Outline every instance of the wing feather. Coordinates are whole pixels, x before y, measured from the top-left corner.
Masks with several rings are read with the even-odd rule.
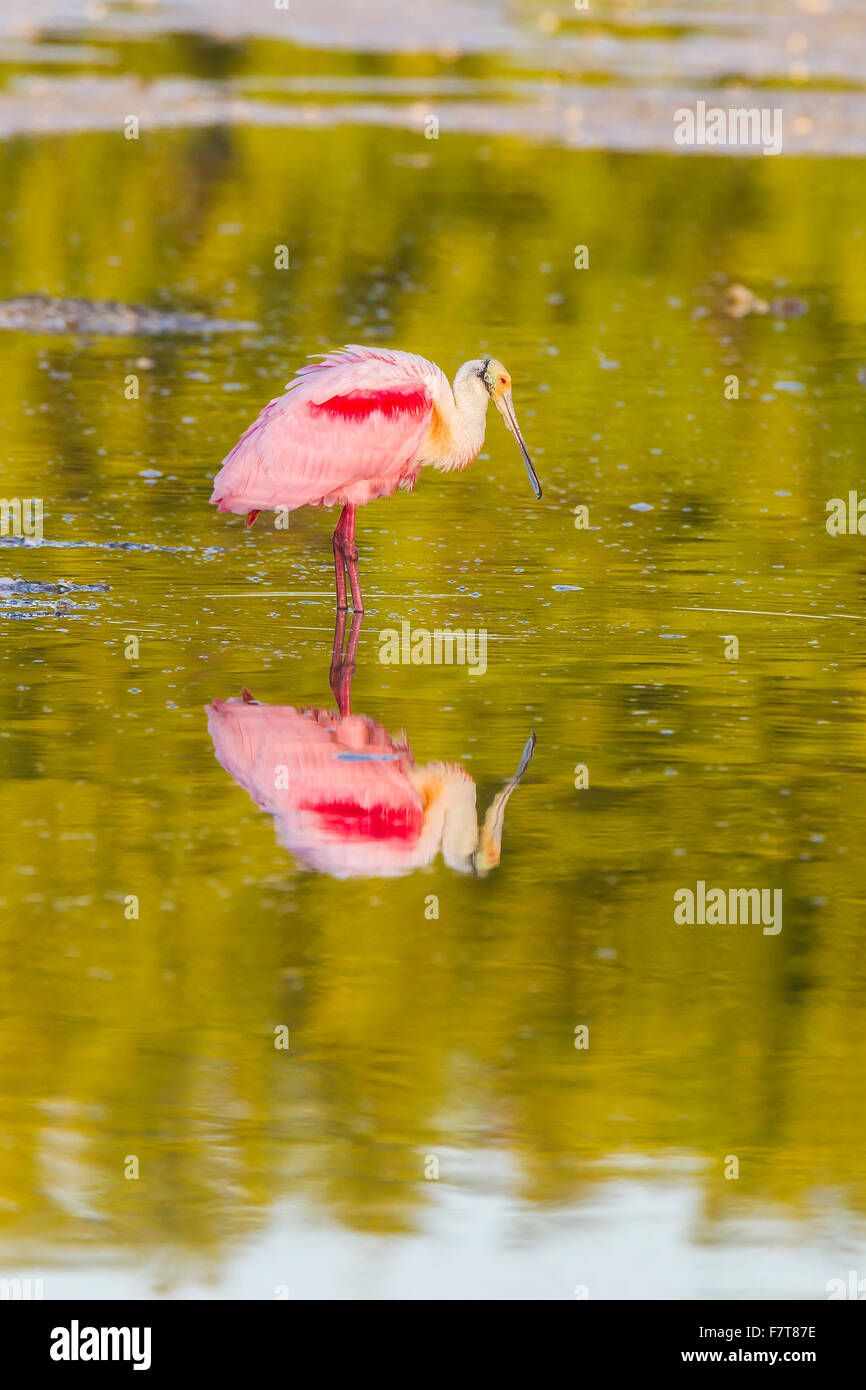
[[[359,503],[390,493],[412,473],[412,461],[428,429],[447,379],[433,363],[415,354],[351,345],[301,367],[283,394],[269,403],[227,456],[215,480],[211,502],[235,512],[348,501]]]

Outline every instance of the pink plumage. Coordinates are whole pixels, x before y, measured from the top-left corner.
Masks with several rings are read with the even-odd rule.
[[[215,479],[211,501],[221,510],[241,513],[282,507],[358,505],[389,495],[401,486],[411,489],[421,468],[414,458],[430,426],[436,402],[447,380],[433,362],[411,353],[350,346],[300,369],[284,394],[268,404],[225,459]]]
[[[453,389],[437,365],[413,353],[351,345],[300,369],[283,394],[269,403],[227,456],[215,478],[211,502],[224,511],[246,514],[249,527],[261,511],[337,505],[343,508],[332,538],[338,611],[347,609],[346,574],[349,580],[354,611],[363,612],[355,531],[356,507],[391,495],[397,488],[412,489],[425,463],[446,471],[468,467],[483,445],[487,405],[492,399],[520,449],[536,498],[542,490],[518,426],[511,395],[511,379],[502,364],[491,358],[468,361],[456,373]]]
[[[436,763],[417,768],[405,738],[393,739],[384,727],[366,716],[341,715],[320,709],[261,705],[246,699],[216,700],[207,707],[208,723],[217,759],[260,808],[274,816],[278,839],[302,865],[338,877],[402,875],[431,862],[440,848],[454,868],[469,871],[468,855],[477,843],[474,783],[459,765]]]

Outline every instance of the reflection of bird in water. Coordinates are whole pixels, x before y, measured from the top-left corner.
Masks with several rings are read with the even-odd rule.
[[[350,713],[350,696],[361,617],[354,618],[345,659],[342,655],[346,615],[338,617],[330,681],[338,703],[338,711],[258,704],[246,690],[239,699],[215,700],[207,709],[216,758],[261,808],[275,817],[278,840],[303,865],[336,877],[399,876],[432,862],[440,848],[446,863],[457,871],[483,875],[499,863],[506,803],[525,773],[534,752],[535,734],[527,741],[516,773],[495,797],[478,832],[475,783],[459,764],[438,762],[417,766],[404,734],[394,738],[374,719]]]
[[[355,507],[389,496],[399,488],[412,490],[424,464],[446,471],[467,468],[483,446],[487,406],[492,400],[518,444],[536,497],[541,498],[541,487],[516,420],[509,374],[497,359],[470,360],[458,370],[452,387],[437,365],[412,353],[352,345],[300,369],[284,394],[270,402],[225,459],[215,479],[211,502],[221,510],[245,514],[250,527],[261,510],[340,505],[342,509],[333,537],[338,610],[347,609],[346,574],[348,570],[353,610],[363,611],[355,536]]]

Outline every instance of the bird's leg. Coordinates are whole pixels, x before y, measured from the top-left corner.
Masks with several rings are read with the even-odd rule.
[[[347,514],[350,509],[344,505],[332,537],[332,543],[334,555],[338,612],[344,611],[348,608],[345,571],[345,559],[343,549],[343,538],[346,525]]]
[[[354,611],[344,661],[344,665],[348,673],[349,683],[349,695],[351,692],[351,681],[356,669],[357,648],[364,615],[362,611]],[[351,711],[347,708],[347,713]]]
[[[341,702],[340,684],[343,658],[343,645],[345,636],[346,618],[346,608],[338,609],[336,614],[329,681],[331,690],[339,706]],[[335,534],[335,558],[338,553]]]
[[[336,620],[329,683],[341,716],[345,717],[351,714],[351,692],[352,680],[356,667],[357,646],[363,619],[363,614],[354,613],[345,655],[343,655],[343,644],[345,635],[346,617],[346,610],[338,610]]]
[[[355,506],[348,506],[346,510],[348,514],[342,541],[342,548],[348,570],[353,609],[356,614],[360,614],[364,612],[358,567],[359,554],[355,541],[355,518],[356,510]]]

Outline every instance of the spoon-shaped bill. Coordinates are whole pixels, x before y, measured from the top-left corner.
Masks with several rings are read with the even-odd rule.
[[[486,814],[481,830],[479,846],[472,857],[472,865],[477,876],[483,877],[499,864],[500,860],[505,808],[512,793],[520,783],[533,757],[537,737],[532,733],[525,744],[517,770],[511,778],[495,797]]]
[[[533,731],[527,740],[523,750],[519,764],[510,784],[517,785],[524,775],[533,757],[536,744],[536,736]]]
[[[507,427],[514,437],[522,454],[531,485],[537,499],[542,499],[542,489],[516,418],[510,390],[495,398],[495,403]]]

